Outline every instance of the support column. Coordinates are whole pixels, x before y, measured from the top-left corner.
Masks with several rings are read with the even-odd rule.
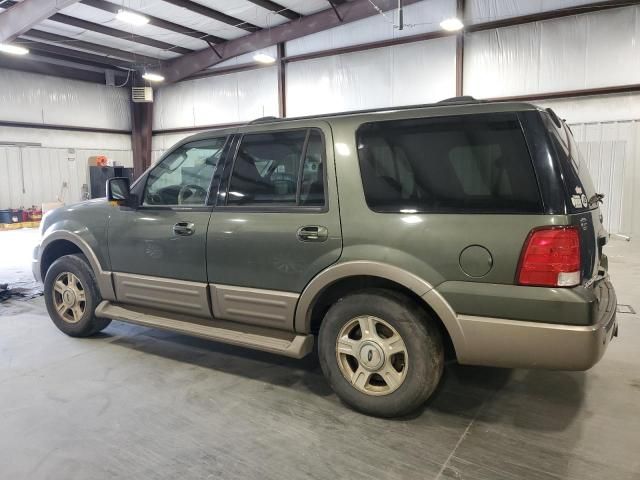
[[[278,92],[279,114],[279,118],[286,118],[286,66],[284,60],[283,60],[286,54],[285,49],[285,44],[282,42],[277,44],[277,55],[278,77]]]
[[[132,136],[131,140],[133,154],[134,176],[137,179],[151,164],[152,119],[153,109],[153,103],[137,103],[131,102],[132,120]]]
[[[464,73],[464,28],[456,35],[456,96],[460,96],[464,95],[463,87]],[[464,22],[465,8],[465,0],[457,0],[457,5],[456,14],[457,18]]]

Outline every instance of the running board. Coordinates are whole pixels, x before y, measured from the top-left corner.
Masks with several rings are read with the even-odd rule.
[[[108,301],[102,301],[95,310],[96,317],[108,318],[138,325],[172,331],[178,333],[245,347],[299,359],[310,353],[313,347],[313,335],[302,335],[268,328],[251,326],[234,322],[220,320],[196,318],[178,314],[171,314],[168,318],[167,313],[142,307],[116,304]]]

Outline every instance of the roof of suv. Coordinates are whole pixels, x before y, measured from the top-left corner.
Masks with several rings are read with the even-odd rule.
[[[472,97],[455,97],[435,103],[429,104],[374,108],[362,110],[330,113],[286,118],[266,117],[256,119],[243,125],[203,131],[185,138],[180,144],[209,137],[212,132],[218,134],[227,132],[232,133],[241,127],[251,125],[267,125],[280,124],[304,120],[327,120],[360,117],[368,117],[372,120],[383,120],[379,116],[400,112],[420,113],[425,116],[440,116],[448,114],[458,114],[525,111],[540,110],[542,108],[532,104],[523,102],[506,102],[477,100]]]

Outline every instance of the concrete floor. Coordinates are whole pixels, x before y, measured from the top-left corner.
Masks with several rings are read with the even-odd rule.
[[[589,372],[550,372],[449,366],[434,398],[410,419],[382,420],[359,415],[340,403],[324,381],[316,359],[294,360],[114,322],[100,337],[82,340],[66,337],[55,329],[46,315],[42,299],[0,303],[0,477],[8,479],[269,479],[543,479],[640,479],[640,317],[620,314],[620,338],[614,340],[602,361]],[[614,242],[608,248],[612,276],[621,303],[640,308],[640,249],[633,244]],[[0,253],[11,235],[20,235],[21,244],[36,234],[0,232]],[[9,262],[6,252],[0,260],[0,283],[9,273]]]

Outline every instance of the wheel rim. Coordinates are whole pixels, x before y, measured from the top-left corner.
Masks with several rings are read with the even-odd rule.
[[[404,382],[408,368],[408,353],[404,341],[397,331],[387,322],[375,316],[359,316],[348,321],[339,333],[336,343],[336,354],[339,367],[346,380],[355,388],[361,392],[370,395],[387,395],[398,389]]]
[[[70,272],[63,272],[58,275],[53,284],[53,300],[54,306],[60,318],[69,323],[78,323],[84,314],[86,307],[86,296],[84,288],[77,276]]]

